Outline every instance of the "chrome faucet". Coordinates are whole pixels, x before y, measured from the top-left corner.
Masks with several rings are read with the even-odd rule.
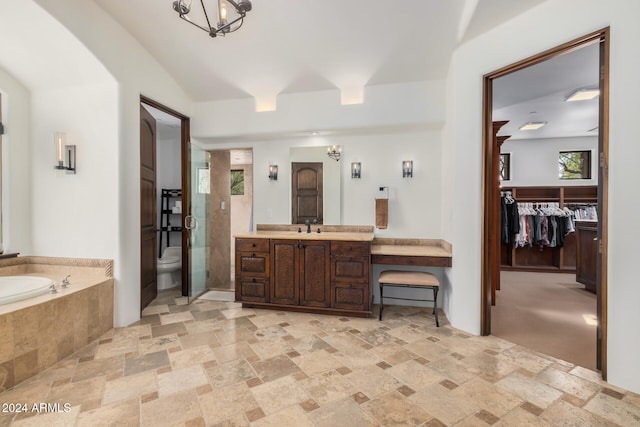
[[[50,293],[53,294],[58,293],[58,291],[55,284],[56,283],[52,283],[49,287],[49,289],[51,289]]]

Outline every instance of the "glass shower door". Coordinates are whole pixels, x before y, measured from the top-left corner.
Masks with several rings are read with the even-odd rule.
[[[189,265],[188,270],[189,280],[188,295],[189,303],[206,291],[209,272],[209,219],[210,205],[209,174],[210,168],[209,153],[192,143],[190,143],[190,195],[191,201],[188,214],[185,218],[185,227],[189,232],[187,241]]]

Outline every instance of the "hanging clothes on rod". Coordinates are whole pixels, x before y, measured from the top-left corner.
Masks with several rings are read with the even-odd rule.
[[[501,192],[501,239],[502,243],[510,245],[514,244],[514,236],[520,232],[520,225],[517,201],[512,196],[511,191]]]
[[[561,209],[558,202],[549,203],[547,202],[529,202],[518,204],[518,210],[520,225],[520,232],[515,235],[514,242],[516,247],[528,247],[539,246],[541,251],[546,247],[560,247],[564,246],[564,238],[570,233],[575,231],[572,218],[574,213],[570,210],[565,208]]]
[[[575,218],[575,220],[589,220],[598,221],[597,204],[589,203],[565,203],[565,205],[568,209],[572,211]]]

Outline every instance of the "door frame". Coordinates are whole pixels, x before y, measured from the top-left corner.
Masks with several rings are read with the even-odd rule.
[[[165,113],[173,116],[179,119],[181,123],[181,165],[182,195],[182,204],[183,208],[181,216],[181,224],[184,224],[185,218],[190,210],[190,193],[191,189],[190,170],[190,118],[177,111],[141,94],[140,97],[140,104],[145,104],[153,107]],[[190,264],[188,249],[188,235],[183,228],[182,235],[182,287],[181,291],[183,296],[188,296],[189,284],[189,280],[188,267]],[[154,211],[157,211],[157,206],[154,206]]]
[[[598,235],[600,244],[598,261],[597,308],[598,317],[597,348],[603,381],[607,379],[607,301],[608,207],[608,164],[609,142],[609,78],[610,28],[607,27],[586,35],[499,69],[483,76],[483,110],[482,114],[483,128],[482,215],[481,262],[481,335],[489,335],[491,331],[491,290],[495,266],[500,264],[500,254],[489,246],[497,230],[491,226],[499,215],[499,191],[495,187],[494,166],[494,150],[500,149],[493,144],[493,127],[492,118],[493,94],[492,87],[494,79],[510,74],[530,66],[595,43],[600,43],[600,62],[599,131],[598,135],[599,157],[598,203],[599,207]]]

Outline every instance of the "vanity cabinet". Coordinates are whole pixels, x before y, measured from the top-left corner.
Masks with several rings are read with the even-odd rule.
[[[370,272],[370,242],[302,239],[256,238],[236,238],[236,301],[242,302],[244,307],[270,308],[297,311],[368,317],[371,309]]]
[[[270,261],[269,241],[264,239],[236,239],[235,270],[236,279],[235,290],[236,301],[269,302]]]
[[[329,288],[330,279],[329,256],[329,250],[330,246],[328,241],[277,239],[272,239],[270,244],[273,263],[273,284],[270,295],[270,302],[274,304],[295,305],[314,307],[330,307]]]

